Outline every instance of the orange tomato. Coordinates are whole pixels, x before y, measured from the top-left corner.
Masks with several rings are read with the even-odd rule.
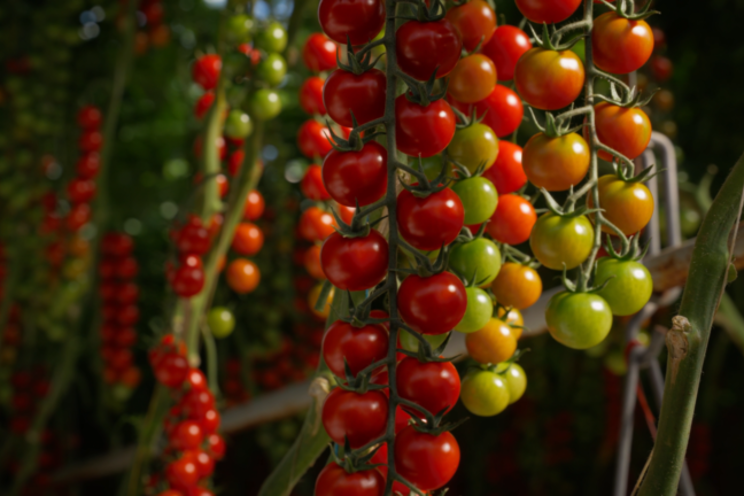
[[[448,89],[449,94],[456,100],[463,103],[473,103],[478,102],[488,97],[495,87],[497,80],[497,75],[496,68],[492,60],[484,55],[480,54],[472,54],[461,59],[457,64],[450,74]]]
[[[235,252],[241,255],[251,256],[257,254],[263,246],[264,240],[263,232],[255,224],[248,222],[243,222],[237,226],[232,240],[231,247]]]
[[[640,232],[650,222],[654,209],[654,199],[647,187],[639,182],[626,182],[614,174],[599,177],[598,184],[600,207],[604,210],[603,216],[622,231],[627,236]],[[616,234],[614,230],[603,224],[602,231],[611,234]],[[587,203],[588,207],[593,208],[593,202],[590,194]]]
[[[517,63],[515,70],[515,80],[516,88],[521,97],[530,105],[541,110],[558,110],[570,105],[580,94],[584,83],[585,75],[585,70],[580,58],[570,50],[562,51],[549,50],[539,47],[534,47],[523,54]]]
[[[493,317],[482,329],[474,333],[466,335],[466,345],[469,355],[478,362],[484,364],[490,363],[495,364],[502,362],[510,358],[516,350],[517,344],[517,340],[514,336],[510,327],[502,320]]]
[[[651,122],[645,112],[638,108],[625,108],[606,102],[602,102],[594,106],[597,135],[600,142],[624,155],[630,159],[634,159],[641,155],[650,142],[652,130]],[[606,151],[599,150],[597,155],[604,160],[612,161],[614,157]],[[585,127],[585,137],[587,132]]]
[[[260,281],[260,272],[257,266],[252,261],[245,259],[239,258],[231,261],[227,268],[226,277],[228,286],[236,292],[242,294],[250,293],[257,287]]]
[[[522,160],[523,169],[529,181],[539,188],[543,187],[549,191],[563,191],[580,183],[588,172],[591,157],[588,145],[580,135],[572,133],[557,137],[551,137],[541,132],[532,136],[523,149]]]
[[[520,310],[527,308],[534,304],[539,298],[542,292],[542,282],[540,276],[535,270],[528,266],[511,262],[506,262],[502,266],[497,277],[492,283],[491,288],[498,303],[507,307],[513,307]]]

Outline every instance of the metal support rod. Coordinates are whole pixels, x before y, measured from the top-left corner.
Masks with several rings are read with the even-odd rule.
[[[613,496],[627,496],[628,474],[630,465],[636,401],[636,394],[639,378],[639,359],[644,351],[642,347],[638,346],[631,349],[628,355],[628,365],[623,390],[623,397],[621,413],[621,424],[616,463]]]

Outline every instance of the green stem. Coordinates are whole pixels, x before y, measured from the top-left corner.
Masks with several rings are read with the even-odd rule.
[[[153,451],[153,441],[158,433],[167,409],[168,392],[165,386],[158,384],[149,406],[147,414],[141,425],[135,458],[132,464],[127,481],[127,489],[126,494],[129,496],[137,496],[140,494],[142,466],[145,466]]]
[[[220,172],[220,160],[219,149],[216,145],[217,141],[222,135],[224,122],[223,115],[227,107],[225,87],[225,79],[221,76],[215,92],[215,100],[208,114],[206,128],[203,138],[203,165],[202,169],[203,179],[203,203],[201,215],[202,223],[209,224],[214,214],[219,212],[222,208],[217,177]]]

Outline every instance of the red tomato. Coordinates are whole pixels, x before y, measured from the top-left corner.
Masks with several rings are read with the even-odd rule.
[[[581,0],[516,0],[516,4],[521,13],[531,21],[538,24],[546,23],[551,24],[562,22],[573,14],[581,4]]]
[[[314,206],[311,206],[302,213],[299,223],[299,231],[301,236],[308,241],[322,241],[328,236],[335,231],[336,223],[333,215]]]
[[[299,101],[300,105],[304,111],[311,115],[315,114],[324,115],[326,114],[326,109],[323,102],[323,90],[324,80],[316,76],[311,76],[305,80],[300,89],[299,94]]]
[[[333,373],[340,378],[346,379],[344,360],[346,360],[353,376],[355,376],[366,367],[386,357],[388,346],[388,333],[384,326],[377,324],[366,325],[360,328],[338,319],[328,328],[323,339],[322,346],[323,359]]]
[[[420,333],[435,335],[451,331],[463,318],[467,305],[467,297],[464,285],[456,276],[448,272],[442,272],[428,277],[421,277],[417,275],[409,275],[400,286],[397,298],[400,316],[409,326]]]
[[[325,157],[322,169],[322,178],[329,195],[340,204],[352,207],[358,202],[360,206],[368,205],[380,199],[385,194],[387,187],[387,153],[384,147],[375,141],[371,141],[364,144],[363,148],[359,151],[341,152],[333,150]]]
[[[228,266],[226,274],[226,280],[229,287],[234,291],[240,294],[244,294],[252,292],[258,285],[260,281],[260,272],[258,266],[250,260],[240,258],[232,261]]]
[[[466,103],[474,103],[482,100],[488,97],[495,87],[497,79],[496,68],[492,60],[481,54],[471,54],[461,59],[452,71],[450,75],[448,87],[448,92],[455,100]]]
[[[237,149],[231,153],[228,159],[228,172],[231,177],[235,177],[239,172],[243,164],[245,157],[245,152],[241,149]]]
[[[460,379],[457,371],[451,362],[420,362],[417,358],[407,357],[398,364],[396,380],[398,394],[404,399],[412,401],[428,411],[434,416],[444,410],[448,412],[453,408],[459,398],[460,390]]]
[[[331,198],[323,183],[322,171],[320,166],[312,163],[308,168],[301,182],[301,191],[306,197],[314,201],[325,201]]]
[[[79,148],[82,152],[98,152],[102,148],[103,142],[103,135],[99,131],[95,130],[86,130],[82,132],[79,138],[78,144]]]
[[[651,68],[654,78],[659,82],[664,82],[668,80],[671,76],[673,72],[673,65],[670,59],[664,56],[656,55],[651,60]]]
[[[318,72],[327,71],[333,69],[337,66],[337,61],[336,57],[338,48],[336,44],[321,33],[312,33],[308,38],[304,45],[302,54],[304,63],[311,71]]]
[[[161,356],[155,361],[151,361],[156,379],[162,384],[169,388],[176,388],[181,386],[186,378],[189,370],[189,365],[186,356],[173,352]]]
[[[630,20],[622,17],[613,11],[601,15],[594,20],[594,27],[592,31],[592,45],[595,65],[600,69],[614,74],[625,74],[635,71],[645,64],[653,52],[654,42],[653,36],[650,26],[643,20]]]
[[[78,178],[74,178],[68,183],[67,190],[68,198],[72,204],[88,203],[95,197],[97,188],[96,187],[96,183],[90,180]]]
[[[174,489],[184,491],[198,483],[199,479],[199,474],[196,462],[193,456],[189,454],[184,454],[179,459],[168,464],[165,471],[166,478],[170,486]]]
[[[192,452],[193,457],[194,456],[200,478],[203,478],[211,476],[214,470],[214,459],[205,451],[199,449]],[[207,496],[201,492],[194,493],[190,492],[188,496]],[[197,490],[201,491],[202,487]],[[206,492],[211,495],[211,492]]]
[[[498,206],[486,229],[488,233],[494,240],[511,245],[518,245],[528,240],[537,218],[534,207],[528,200],[513,194],[508,194],[499,197]]]
[[[363,394],[347,391],[337,387],[327,396],[323,406],[322,417],[323,426],[330,437],[334,442],[343,445],[347,438],[352,449],[358,448],[383,435],[387,426],[388,412],[388,400],[385,394],[378,390],[369,391]]]
[[[260,228],[253,223],[245,222],[241,222],[236,228],[231,244],[232,250],[241,255],[252,256],[258,253],[262,247],[264,242],[264,235]]]
[[[361,237],[346,238],[337,232],[333,233],[324,240],[320,255],[323,272],[331,283],[340,290],[360,291],[372,288],[384,279],[387,274],[389,256],[388,251],[388,244],[384,237],[376,230],[371,230],[367,236]]]
[[[346,472],[345,469],[334,462],[332,462],[323,468],[316,481],[314,494],[317,496],[382,496],[385,488],[385,480],[382,475],[378,470],[363,470],[351,473]]]
[[[96,129],[101,126],[103,119],[101,111],[96,107],[92,105],[86,105],[79,110],[77,116],[77,123],[84,129]]]
[[[350,224],[356,211],[356,208],[342,205],[338,205],[339,208],[337,210],[342,221],[346,223],[346,224]]]
[[[194,110],[195,116],[199,119],[203,118],[209,110],[214,102],[215,96],[214,92],[210,91],[206,91],[197,101]]]
[[[219,460],[223,458],[226,451],[226,446],[223,438],[218,434],[212,434],[207,438],[208,450],[209,452],[215,460]]]
[[[634,159],[641,155],[650,142],[652,130],[651,123],[645,112],[638,108],[624,108],[605,101],[595,105],[595,115],[597,135],[600,142],[621,153],[630,159]],[[599,157],[607,161],[612,161],[614,156],[602,150],[598,150]]]
[[[215,88],[217,84],[222,66],[222,62],[220,56],[215,54],[209,54],[203,56],[196,60],[192,68],[192,79],[205,90],[211,90]]]
[[[298,132],[298,146],[301,152],[310,159],[318,157],[323,158],[332,148],[330,142],[331,136],[330,129],[325,125],[313,119],[309,119],[301,126]]]
[[[451,22],[445,19],[434,22],[420,22],[415,20],[404,23],[396,32],[396,52],[398,65],[403,72],[418,80],[427,81],[436,70],[436,78],[445,77],[456,65],[460,57],[462,46],[461,40]]]
[[[380,33],[386,20],[384,0],[321,0],[318,6],[318,18],[322,29],[331,39],[346,46],[348,40],[353,45],[360,45],[370,42]]]
[[[514,76],[514,71],[518,60],[525,52],[532,48],[532,44],[527,34],[517,27],[508,25],[502,25],[496,29],[489,42],[484,44],[481,50],[482,53],[490,58],[495,64],[499,81],[510,81]]]
[[[204,272],[202,268],[184,266],[180,266],[176,271],[173,276],[171,283],[174,292],[179,296],[186,298],[194,296],[200,292],[204,285]]]
[[[260,192],[256,190],[249,191],[249,193],[245,203],[243,218],[246,220],[254,221],[260,218],[264,211],[265,207],[265,202],[263,197]]]
[[[359,75],[339,68],[332,73],[325,82],[323,93],[323,101],[329,116],[340,125],[348,127],[353,127],[352,114],[360,126],[384,115],[386,88],[386,76],[381,70],[371,69]]]
[[[527,51],[519,60],[516,66],[514,75],[517,91],[527,103],[536,108],[543,110],[557,110],[565,107],[574,102],[581,92],[584,83],[585,73],[583,65],[580,59],[574,52],[567,50],[560,52],[539,47],[535,47]]]
[[[382,475],[384,479],[387,479],[388,468],[385,464],[387,463],[387,454],[388,452],[387,443],[382,443],[374,454],[370,460],[370,464],[384,464],[377,467],[376,468]],[[406,486],[398,481],[394,481],[392,487],[393,494],[397,496],[399,492],[403,496],[410,496],[410,489]],[[399,407],[397,412],[403,412]],[[402,414],[408,418],[411,418],[404,413]],[[404,429],[407,424],[407,420],[403,427]],[[396,433],[400,431],[396,427]],[[396,420],[397,422],[397,415]]]
[[[448,146],[454,135],[456,126],[456,117],[449,104],[443,100],[437,100],[424,107],[407,99],[405,93],[395,99],[396,133],[397,148],[406,155],[428,157],[441,152]]]
[[[87,153],[81,156],[76,165],[76,172],[79,177],[83,179],[93,179],[98,174],[100,167],[100,155],[96,152],[90,152],[92,153]]]
[[[203,439],[203,433],[200,424],[191,420],[184,420],[175,425],[169,436],[169,440],[172,446],[180,450],[189,450],[198,448],[201,444]]]
[[[458,468],[460,457],[459,445],[453,435],[449,432],[444,432],[436,436],[416,431],[413,427],[407,427],[401,431],[396,438],[394,447],[395,455],[395,468],[400,475],[419,489],[426,491],[440,488],[449,482]]]
[[[527,178],[522,166],[522,148],[515,144],[505,140],[499,142],[499,153],[493,166],[484,171],[483,176],[491,181],[496,188],[499,195],[504,195],[517,191],[526,184]]]
[[[590,165],[591,156],[588,145],[584,139],[577,133],[569,133],[556,137],[552,137],[542,132],[538,132],[529,139],[524,148],[523,159],[523,165],[524,171],[531,183],[540,188],[544,188],[549,191],[563,191],[579,184],[586,175]]]
[[[403,190],[398,196],[397,221],[399,230],[404,239],[414,247],[421,250],[430,251],[440,249],[443,244],[448,244],[454,241],[459,234],[464,222],[464,210],[460,198],[449,188],[445,188],[420,199],[407,190]]]
[[[496,18],[495,13],[491,7],[483,0],[473,0],[460,4],[452,8],[447,12],[446,17],[453,25],[460,36],[466,51],[471,52],[480,44],[482,46],[488,43],[492,37],[496,29]]]
[[[513,133],[518,128],[522,121],[524,111],[522,102],[518,95],[512,90],[505,86],[497,84],[485,99],[475,103],[476,113],[478,117],[483,117],[481,122],[489,126],[500,139]]]

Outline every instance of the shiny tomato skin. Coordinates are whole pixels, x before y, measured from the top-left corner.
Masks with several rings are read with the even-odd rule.
[[[496,15],[492,8],[484,0],[471,0],[471,1],[457,5],[448,11],[446,17],[453,25],[460,36],[466,51],[471,52],[480,44],[484,45],[488,43],[496,30]]]
[[[351,373],[355,376],[362,370],[373,363],[385,358],[388,347],[388,331],[380,324],[369,324],[362,327],[356,327],[349,323],[339,320],[330,325],[323,338],[321,347],[324,361],[335,375],[341,378],[346,379],[344,360],[348,363]]]
[[[424,107],[407,99],[405,93],[396,98],[395,103],[396,127],[396,134],[397,148],[403,153],[416,157],[428,157],[441,152],[448,146],[454,136],[456,128],[456,120],[455,115],[448,103],[441,99],[435,101]]]
[[[606,102],[602,102],[594,106],[597,135],[600,142],[617,151],[632,160],[641,155],[650,142],[652,130],[651,122],[645,112],[638,108],[625,108]],[[614,157],[605,151],[599,149],[598,154],[603,160],[612,161]]]
[[[523,150],[520,146],[505,140],[499,142],[499,153],[493,165],[483,173],[483,177],[491,181],[495,187],[499,195],[503,195],[515,192],[522,188],[527,183],[527,178],[522,165]]]
[[[653,34],[649,25],[643,20],[631,20],[621,17],[615,12],[608,12],[601,15],[594,20],[594,27],[592,31],[592,44],[595,64],[602,70],[616,74],[626,74],[641,68],[651,56],[654,46]]]
[[[459,61],[462,47],[462,42],[451,22],[446,19],[433,22],[410,21],[403,24],[396,32],[396,50],[398,65],[403,72],[418,80],[427,81],[435,71],[437,79],[448,75]]]
[[[254,221],[259,219],[262,215],[265,209],[265,201],[259,190],[251,190],[246,199],[243,216],[244,220]]]
[[[414,330],[423,334],[436,335],[451,331],[463,319],[467,306],[467,295],[463,283],[454,274],[447,272],[442,272],[428,277],[423,278],[417,275],[409,275],[400,286],[397,299],[401,318]]]
[[[457,401],[460,393],[460,379],[457,371],[451,362],[421,362],[416,358],[408,356],[398,364],[396,378],[398,394],[403,398],[418,404],[424,409],[429,411],[433,416],[444,410],[448,412],[453,408]]]
[[[482,287],[488,285],[495,279],[501,268],[501,253],[497,245],[487,238],[481,237],[463,243],[459,243],[451,249],[449,257],[449,266],[450,270],[468,282],[473,281],[475,285]]]
[[[222,62],[220,56],[215,54],[207,54],[197,59],[192,68],[192,74],[193,80],[205,90],[211,90],[215,88],[217,84],[222,66]]]
[[[352,113],[359,126],[384,116],[386,89],[386,78],[384,73],[377,69],[371,69],[359,75],[338,68],[326,80],[323,91],[323,101],[329,116],[340,125],[348,127],[353,127]]]
[[[552,296],[545,314],[547,326],[552,337],[565,346],[575,349],[588,349],[602,342],[610,332],[612,325],[612,314],[609,306],[603,298],[595,294],[585,293],[572,293],[564,291]]]
[[[517,341],[509,326],[503,320],[495,318],[491,318],[487,324],[481,329],[473,333],[467,334],[465,339],[468,352],[473,359],[479,363],[484,364],[494,364],[499,363],[508,359],[513,355],[517,347]]]
[[[314,205],[303,211],[300,218],[299,225],[299,234],[304,239],[312,242],[325,240],[331,234],[335,231],[336,223],[332,214],[324,211]]]
[[[384,279],[387,273],[388,265],[388,244],[384,237],[376,230],[371,230],[367,236],[362,237],[346,238],[337,232],[333,233],[324,241],[320,256],[322,269],[329,281],[336,287],[342,290],[360,291],[372,288]]]
[[[457,182],[452,186],[452,190],[456,193],[461,200],[465,214],[464,221],[465,225],[481,224],[490,218],[495,211],[498,203],[498,196],[494,185],[487,179],[483,177],[471,177]]]
[[[578,8],[582,0],[516,0],[516,4],[521,13],[528,19],[533,22],[539,24],[545,23],[554,24],[563,21],[572,15]]]
[[[450,74],[448,89],[449,94],[457,101],[465,103],[474,103],[482,100],[488,97],[495,87],[497,79],[496,67],[491,59],[482,54],[471,54],[461,59],[457,64]]]
[[[312,115],[317,114],[322,115],[326,115],[326,109],[323,100],[323,92],[324,80],[317,76],[311,76],[304,81],[299,92],[299,101],[300,105],[305,112]]]
[[[632,315],[639,311],[648,303],[653,291],[653,280],[647,268],[639,262],[630,260],[624,261],[604,256],[598,263],[594,285],[600,286],[606,282],[606,286],[596,293],[606,300],[613,314],[619,316],[627,316]]]
[[[249,222],[241,222],[236,228],[231,245],[232,250],[241,255],[250,256],[256,255],[262,248],[264,241],[264,235],[260,228],[254,224]]]
[[[244,294],[252,292],[258,285],[260,281],[260,271],[257,265],[250,260],[242,259],[235,259],[228,265],[226,273],[226,278],[228,286],[234,291],[240,294]]]
[[[300,185],[303,195],[314,201],[326,201],[331,198],[330,193],[326,190],[322,176],[322,170],[320,166],[316,164],[312,164],[307,169]]]
[[[338,49],[337,45],[322,33],[312,33],[304,44],[302,54],[303,60],[307,68],[314,72],[321,72],[330,70],[337,67],[337,61],[336,57]]]
[[[585,73],[583,65],[579,57],[574,53],[568,50],[560,52],[539,47],[535,47],[527,51],[519,60],[516,66],[514,77],[517,91],[529,105],[542,110],[556,110],[564,108],[574,102],[581,92],[584,83]]]
[[[342,152],[333,150],[324,158],[322,170],[323,182],[331,197],[343,206],[355,207],[357,203],[361,206],[369,205],[380,199],[385,194],[387,187],[387,154],[385,148],[374,140],[364,144],[361,150],[357,151]]]
[[[329,141],[331,137],[330,129],[325,125],[313,119],[309,119],[300,126],[297,137],[299,150],[308,158],[325,157],[332,147]]]
[[[460,461],[460,448],[453,434],[447,431],[435,436],[431,434],[419,432],[409,426],[401,431],[396,438],[394,447],[396,471],[405,479],[421,490],[426,491],[440,488],[450,481],[457,469]]]
[[[363,394],[347,391],[337,387],[326,397],[322,412],[322,422],[324,427],[332,440],[343,446],[347,437],[352,449],[358,448],[384,434],[387,425],[388,413],[388,400],[385,394],[378,390],[372,390]]]
[[[545,266],[554,270],[563,270],[564,266],[568,270],[577,267],[588,258],[593,246],[594,230],[589,220],[583,215],[572,217],[563,217],[547,212],[540,217],[533,228],[530,240],[530,246],[536,259]]]
[[[539,188],[544,188],[550,191],[563,191],[579,184],[587,174],[590,165],[591,155],[586,141],[576,133],[570,133],[557,137],[551,137],[540,131],[531,137],[524,147],[522,159],[524,171],[529,181]]]
[[[537,271],[528,266],[512,262],[506,262],[502,266],[498,275],[491,285],[491,288],[498,303],[507,307],[513,307],[521,310],[529,307],[536,303],[542,293],[542,281]]]
[[[509,403],[510,396],[508,387],[503,377],[489,370],[474,369],[465,376],[462,381],[462,385],[461,400],[466,409],[475,415],[486,417],[494,416],[505,410]]]
[[[445,188],[420,199],[407,190],[403,190],[398,196],[398,206],[396,214],[399,231],[405,240],[415,248],[426,251],[433,251],[441,248],[443,244],[449,244],[456,239],[464,223],[464,209],[461,201],[451,188]]]
[[[329,38],[343,45],[350,41],[352,45],[360,45],[370,42],[379,34],[383,27],[386,18],[384,1],[380,0],[321,0],[318,6],[318,16],[321,28]]]
[[[492,60],[497,68],[498,81],[508,81],[514,78],[514,71],[518,60],[525,52],[532,48],[532,44],[527,34],[517,27],[508,25],[502,25],[497,28],[490,40],[482,46],[481,52]]]
[[[522,102],[518,95],[511,89],[505,86],[496,84],[491,92],[485,99],[475,103],[476,115],[482,118],[482,123],[490,127],[499,138],[511,135],[520,125],[523,119],[524,109]]]
[[[518,245],[528,240],[533,227],[537,219],[537,216],[534,208],[528,200],[513,194],[499,196],[499,202],[496,210],[486,228],[487,232],[497,241],[511,245]]]
[[[475,173],[479,166],[484,166],[486,171],[491,167],[496,160],[499,153],[499,141],[493,131],[487,126],[481,123],[476,122],[463,129],[458,129],[455,134],[447,149],[448,156],[454,161],[468,169],[471,173]]]
[[[598,183],[600,207],[604,210],[603,216],[617,227],[627,236],[640,232],[648,223],[653,215],[654,207],[654,199],[647,187],[643,184],[638,182],[626,182],[612,173],[599,178]],[[604,224],[602,228],[603,232],[610,234],[615,234],[614,230]],[[591,209],[593,204],[590,196],[587,204]]]
[[[317,496],[382,496],[384,492],[385,480],[383,476],[379,471],[374,469],[357,471],[352,473],[349,473],[335,462],[332,462],[323,468],[316,481],[314,494]]]

